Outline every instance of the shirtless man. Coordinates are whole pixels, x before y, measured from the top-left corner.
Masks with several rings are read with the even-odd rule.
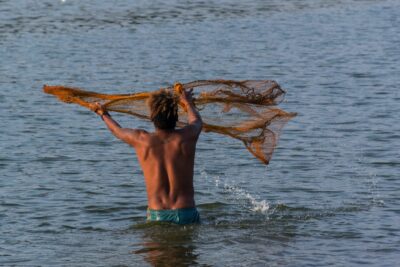
[[[199,222],[199,214],[195,206],[193,180],[194,164],[196,144],[202,129],[202,120],[192,101],[192,91],[183,90],[180,97],[165,90],[161,90],[152,94],[148,101],[151,119],[155,126],[155,132],[148,132],[144,130],[122,128],[98,102],[92,108],[102,119],[110,131],[118,138],[132,146],[135,150],[144,174],[148,200],[147,221],[165,221],[180,224],[194,223]],[[179,101],[184,105],[188,115],[188,125],[179,129],[175,129],[178,118],[178,107]]]

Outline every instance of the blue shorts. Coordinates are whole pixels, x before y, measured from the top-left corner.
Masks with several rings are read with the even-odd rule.
[[[147,209],[147,221],[152,222],[171,222],[177,224],[183,224],[198,223],[200,222],[200,218],[199,213],[195,207],[193,208],[172,209],[170,210],[157,210]]]

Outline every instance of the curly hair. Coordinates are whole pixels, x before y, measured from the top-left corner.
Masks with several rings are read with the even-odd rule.
[[[176,123],[178,119],[178,97],[171,92],[164,89],[160,90],[155,92],[151,94],[149,98],[147,103],[150,109],[150,119],[154,124],[156,128],[167,130],[176,128]]]

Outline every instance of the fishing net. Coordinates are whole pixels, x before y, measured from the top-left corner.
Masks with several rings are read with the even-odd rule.
[[[199,111],[203,120],[203,131],[226,135],[239,140],[243,142],[245,146],[253,155],[264,163],[268,165],[278,141],[281,130],[288,121],[296,115],[296,113],[290,113],[276,107],[283,99],[285,92],[275,81],[267,80],[250,80],[242,81],[220,80],[201,80],[183,84],[176,84],[165,89],[179,94],[181,89],[193,89],[195,106]],[[76,88],[61,86],[51,86],[45,85],[43,89],[45,93],[54,95],[64,102],[78,104],[90,109],[92,103],[98,102],[104,106],[107,110],[117,112],[129,114],[150,121],[150,112],[147,106],[146,101],[153,92],[142,92],[130,94],[104,94],[86,91]],[[179,117],[178,126],[186,126],[187,114],[182,104],[178,110]]]

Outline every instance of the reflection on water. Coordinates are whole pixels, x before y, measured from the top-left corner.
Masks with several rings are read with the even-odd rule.
[[[273,207],[269,217],[263,212],[251,212],[242,205],[225,205],[221,203],[211,203],[204,205],[200,205],[201,212],[206,219],[200,224],[182,226],[166,223],[138,223],[130,227],[126,234],[130,235],[135,234],[139,239],[131,253],[135,255],[141,255],[146,262],[153,266],[214,266],[207,263],[224,262],[223,266],[237,266],[239,262],[241,266],[252,266],[270,261],[278,261],[283,264],[289,263],[280,257],[288,248],[293,241],[298,235],[298,224],[311,219],[317,219],[319,215],[314,216],[306,212],[299,211],[297,217],[285,212],[290,208]]]
[[[148,223],[140,225],[134,227],[137,229],[142,229],[142,239],[141,248],[132,252],[132,253],[142,255],[147,262],[154,266],[191,266],[197,264],[197,259],[198,255],[194,252],[196,248],[193,241],[197,234],[198,225],[191,225],[183,226],[164,223]]]

